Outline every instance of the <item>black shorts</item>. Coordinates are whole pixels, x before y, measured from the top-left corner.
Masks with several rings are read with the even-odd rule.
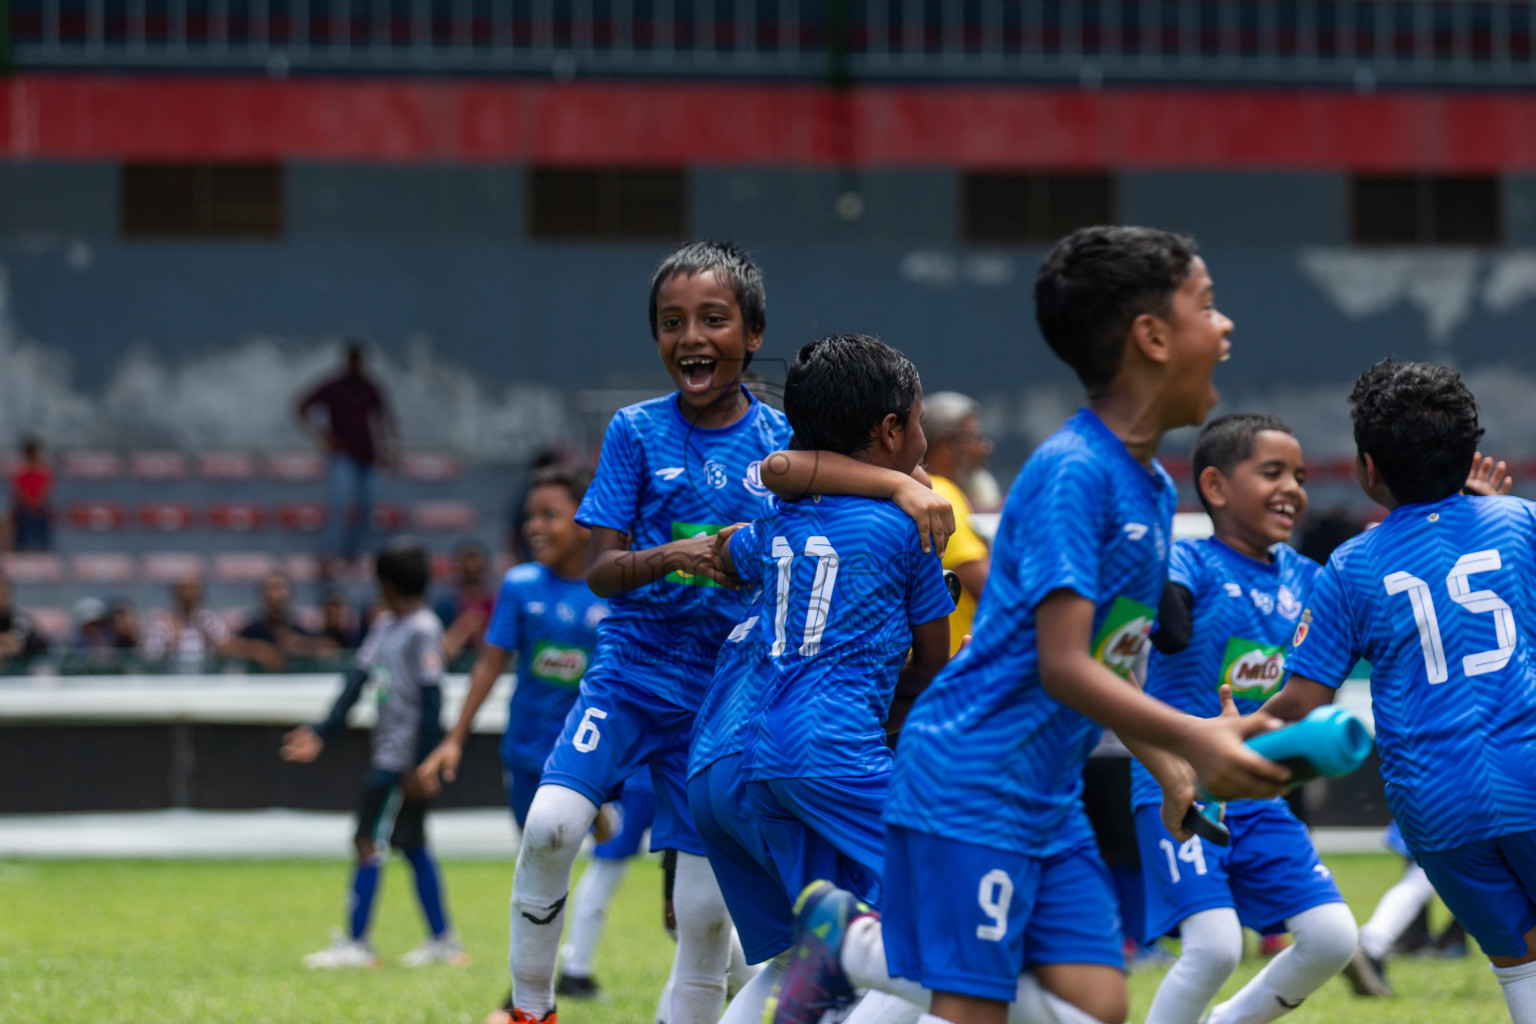
[[[387,832],[389,847],[404,850],[425,846],[426,841],[424,824],[427,806],[427,801],[409,798],[402,783],[402,773],[371,768],[364,781],[357,808],[356,841],[379,844]]]

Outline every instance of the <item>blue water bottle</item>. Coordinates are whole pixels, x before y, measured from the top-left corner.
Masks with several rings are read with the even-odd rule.
[[[1370,754],[1374,742],[1362,719],[1343,708],[1331,705],[1313,709],[1299,722],[1247,740],[1247,745],[1261,756],[1286,766],[1293,773],[1289,786],[1294,787],[1322,776],[1337,777],[1349,774],[1361,766]],[[1202,789],[1200,795],[1205,804],[1203,810],[1191,806],[1184,819],[1185,828],[1218,845],[1230,845],[1230,832],[1219,819],[1222,805]]]

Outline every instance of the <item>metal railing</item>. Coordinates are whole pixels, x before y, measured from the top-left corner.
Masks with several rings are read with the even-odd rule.
[[[815,80],[927,79],[1104,82],[1115,81],[1334,84],[1367,89],[1382,85],[1512,86],[1536,81],[1536,0],[847,0],[10,0],[14,54],[20,68],[58,67],[251,69],[280,74],[290,71],[419,71],[571,76],[707,76]]]

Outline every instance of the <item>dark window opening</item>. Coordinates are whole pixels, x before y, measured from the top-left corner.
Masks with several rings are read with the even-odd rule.
[[[1434,245],[1496,246],[1503,240],[1502,193],[1500,178],[1483,176],[1394,176],[1360,175],[1351,180],[1351,238],[1356,244],[1389,246]]]
[[[982,244],[1052,243],[1080,227],[1117,222],[1115,178],[1107,173],[966,173],[962,179],[962,238],[964,242]]]
[[[531,234],[538,239],[601,240],[677,240],[687,236],[686,177],[682,170],[628,170],[552,168],[533,168],[529,191]]]
[[[120,220],[122,235],[127,238],[234,238],[273,239],[284,235],[286,220],[284,168],[278,164],[123,164],[120,179]]]

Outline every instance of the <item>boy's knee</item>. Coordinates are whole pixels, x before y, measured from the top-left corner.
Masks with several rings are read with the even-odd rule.
[[[541,787],[531,805],[522,832],[521,852],[538,858],[573,852],[580,844],[591,823],[596,806],[575,792],[557,787]]]
[[[1341,969],[1351,959],[1358,944],[1358,927],[1346,904],[1330,903],[1311,909],[1291,922],[1298,953],[1317,963],[1336,962]]]

